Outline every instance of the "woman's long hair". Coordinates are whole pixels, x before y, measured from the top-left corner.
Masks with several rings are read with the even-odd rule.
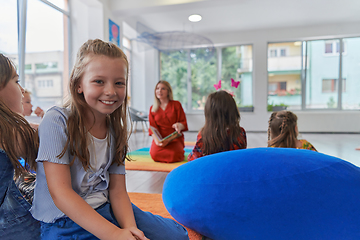
[[[7,154],[15,170],[15,176],[19,176],[27,170],[31,169],[36,170],[36,165],[35,161],[37,154],[39,144],[38,135],[37,133],[24,118],[24,117],[19,114],[12,111],[4,102],[0,100],[0,146]],[[15,71],[14,65],[11,60],[2,54],[0,54],[0,89],[5,88],[9,81],[14,77]],[[20,164],[19,159],[22,157],[25,161],[25,167]]]
[[[205,124],[201,131],[201,133],[203,144],[202,150],[204,155],[207,155],[225,151],[232,150],[234,145],[236,145],[240,148],[244,148],[242,143],[247,144],[241,133],[242,131],[240,125],[240,114],[233,97],[228,93],[224,91],[218,91],[209,95],[205,104]],[[242,142],[239,142],[239,137]]]
[[[170,83],[164,80],[160,80],[156,85],[154,91],[154,101],[151,112],[155,112],[159,109],[160,105],[160,101],[156,96],[156,89],[159,84],[164,84],[166,87],[168,91],[168,96],[169,100],[173,100],[173,94],[172,89]]]
[[[89,107],[84,98],[84,95],[77,92],[82,76],[87,65],[92,59],[95,56],[106,56],[114,59],[119,58],[124,60],[126,64],[126,89],[128,85],[128,77],[129,67],[127,58],[123,51],[115,45],[109,42],[105,42],[99,39],[89,40],[81,46],[77,54],[76,61],[70,76],[70,98],[65,105],[65,107],[70,107],[70,114],[67,123],[68,135],[68,139],[62,153],[57,157],[61,158],[69,148],[70,152],[74,157],[72,163],[77,157],[86,171],[90,166],[90,154],[88,150],[88,139],[87,134],[89,130],[85,128],[85,114]],[[116,151],[112,160],[112,163],[123,164],[126,159],[130,160],[127,156],[128,148],[128,144],[127,144],[129,136],[127,129],[127,121],[126,117],[127,113],[127,89],[123,104],[107,117],[107,126],[112,129],[115,135],[115,147]],[[95,115],[94,117],[94,124],[95,122]]]
[[[292,148],[296,148],[297,136],[296,128],[297,124],[297,116],[290,111],[282,110],[284,111],[274,112],[272,113],[269,120],[268,135],[268,147],[277,147]]]

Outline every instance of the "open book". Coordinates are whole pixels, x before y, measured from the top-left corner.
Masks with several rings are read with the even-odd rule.
[[[177,132],[178,131],[175,131],[167,136],[166,137],[162,137],[159,131],[157,131],[159,130],[151,126],[150,127],[154,135],[158,142],[163,142],[164,140],[168,140],[170,142],[175,139],[181,136],[182,136],[182,134]]]

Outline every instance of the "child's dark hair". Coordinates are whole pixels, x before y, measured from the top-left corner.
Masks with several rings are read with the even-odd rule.
[[[231,150],[235,144],[241,148],[246,147],[246,142],[241,133],[242,131],[240,125],[240,114],[233,97],[228,93],[224,91],[218,91],[210,94],[208,97],[205,104],[205,125],[201,130],[201,134],[203,142],[202,150],[205,155]],[[239,142],[239,138],[245,145]]]
[[[0,100],[0,140],[1,146],[8,156],[15,170],[15,176],[19,176],[30,168],[36,170],[36,165],[35,158],[36,160],[39,145],[38,134],[21,115],[12,111],[4,102]],[[16,73],[14,64],[10,59],[2,54],[0,54],[0,89],[6,88],[6,86]],[[26,162],[25,167],[20,164],[19,160],[22,156]]]
[[[268,147],[277,147],[292,148],[296,148],[297,132],[296,133],[297,120],[297,116],[290,111],[282,110],[284,111],[274,112],[272,113],[269,120],[268,135]]]
[[[62,153],[57,157],[61,158],[65,153],[69,146],[70,152],[74,157],[73,161],[78,158],[85,170],[89,169],[90,163],[90,154],[88,150],[88,140],[87,133],[89,129],[85,129],[84,118],[88,106],[83,95],[77,93],[78,87],[87,65],[96,56],[106,56],[113,59],[119,58],[123,60],[126,66],[126,89],[128,85],[129,64],[126,56],[121,49],[111,42],[106,42],[99,39],[89,40],[82,45],[78,51],[75,63],[70,76],[70,98],[64,107],[71,107],[71,113],[67,121],[68,139]],[[116,152],[112,161],[114,163],[123,164],[124,160],[129,159],[127,155],[128,149],[128,144],[127,142],[129,137],[127,127],[127,121],[126,117],[127,111],[127,91],[122,105],[107,117],[107,124],[113,131],[115,135],[115,146]]]

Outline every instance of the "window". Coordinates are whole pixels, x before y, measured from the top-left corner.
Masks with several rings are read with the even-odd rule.
[[[344,38],[340,39],[320,40],[297,42],[268,43],[268,49],[286,49],[286,56],[282,58],[268,58],[268,104],[283,104],[287,105],[289,110],[324,109],[360,109],[360,95],[357,93],[360,88],[360,73],[359,69],[360,61],[360,38]],[[340,54],[340,47],[342,43],[344,47],[342,54]],[[342,79],[340,85],[338,79]]]
[[[272,45],[269,49],[268,53],[269,57],[283,57],[287,56],[288,49],[287,46],[283,46],[276,44],[274,45]]]
[[[39,106],[45,110],[54,105],[62,105],[64,97],[67,93],[68,80],[69,76],[69,61],[67,44],[69,13],[67,9],[68,0],[53,0],[46,2],[35,0],[27,0],[27,17],[25,66],[30,65],[34,69],[25,71],[25,86],[32,94],[32,103],[34,107]]]
[[[341,105],[342,109],[352,110],[353,109],[360,109],[360,96],[359,92],[360,86],[360,37],[355,38],[344,38],[343,41],[345,47],[346,45],[346,54],[342,54],[342,77],[345,81],[346,78],[346,89],[345,87],[345,83],[343,83],[343,91],[346,90],[341,96]]]
[[[17,19],[17,1],[8,1],[0,0],[0,39],[0,53],[2,53],[9,58],[18,66],[19,64],[18,47],[17,42],[18,42]]]
[[[53,87],[53,80],[39,80],[38,83],[38,87],[41,88],[49,88]]]
[[[221,70],[222,88],[234,93],[234,98],[236,102],[238,107],[253,106],[252,97],[252,45],[242,45],[240,46],[235,46],[222,48],[222,57]],[[234,84],[231,84],[231,78],[234,79]]]
[[[58,65],[58,63],[56,62],[47,62],[45,63],[35,63],[35,68],[37,72],[42,71],[57,71]],[[28,65],[30,65],[29,63]]]
[[[340,41],[338,40],[332,40],[330,41],[326,41],[325,44],[325,54],[328,55],[338,55],[340,51]],[[345,46],[344,44],[343,53],[345,52]]]
[[[53,4],[57,7],[58,7],[64,10],[67,10],[67,0],[46,0]]]
[[[212,84],[217,83],[217,76],[216,55],[207,51],[207,48],[198,48],[190,51],[190,56],[191,60],[190,64],[191,68],[191,110],[203,110],[205,104],[206,98],[210,93],[216,91]]]
[[[235,46],[219,48],[220,52],[217,54],[208,50],[210,48],[200,48],[188,50],[160,52],[160,75],[161,79],[167,80],[173,88],[174,99],[179,100],[187,111],[203,110],[208,95],[215,91],[214,85],[221,79],[221,89],[233,92],[237,106],[242,107],[252,106],[252,45],[244,45],[240,46]],[[235,81],[232,85],[231,77]],[[216,63],[221,59],[221,64]]]
[[[286,56],[286,49],[280,49],[280,56],[283,56],[281,57]]]
[[[337,92],[337,79],[323,79],[322,82],[322,92],[324,93],[333,92]],[[345,92],[346,90],[346,81],[344,78],[342,82],[343,83],[342,90],[342,92]]]
[[[269,55],[271,57],[277,57],[277,50],[275,49],[271,49]]]
[[[268,43],[268,49],[279,49],[280,55],[281,57],[277,58],[273,58],[269,55],[268,62],[268,104],[275,105],[286,104],[289,110],[301,109],[301,91],[302,87],[301,82],[301,68],[302,64],[301,57],[301,52],[302,46],[301,42],[286,42],[282,43]]]
[[[325,53],[332,53],[333,52],[332,45],[334,44],[330,43],[325,43]]]

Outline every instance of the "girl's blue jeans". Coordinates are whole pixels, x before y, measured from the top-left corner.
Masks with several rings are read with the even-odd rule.
[[[149,212],[145,212],[141,210],[133,204],[132,205],[137,226],[145,235],[145,236],[151,240],[189,240],[187,230],[175,221],[171,219],[164,218]],[[85,240],[99,239],[84,229],[67,217],[58,219],[55,223],[47,223],[41,222],[41,239],[48,240],[56,239],[73,240]],[[112,211],[110,203],[106,203],[96,209],[97,212],[109,221],[120,228]]]

